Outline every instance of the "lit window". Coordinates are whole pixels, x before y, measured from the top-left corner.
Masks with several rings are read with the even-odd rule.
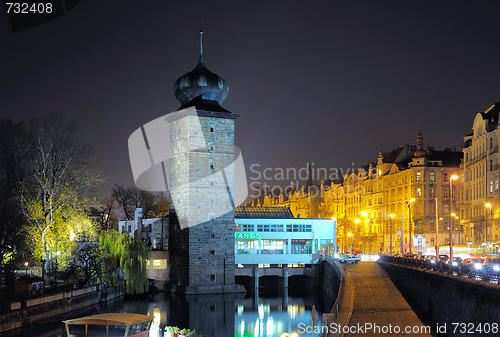
[[[421,188],[416,188],[416,195],[417,197],[421,197]]]
[[[432,182],[436,181],[435,180],[435,172],[430,172],[429,180]]]
[[[421,172],[416,172],[416,181],[421,181]]]
[[[167,260],[165,259],[154,259],[153,262],[153,269],[166,269],[167,267]]]

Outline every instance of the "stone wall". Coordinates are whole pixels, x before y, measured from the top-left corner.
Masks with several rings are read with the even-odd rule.
[[[207,117],[206,111],[203,116],[188,115],[171,122],[171,150],[169,190],[177,195],[170,198],[171,215],[169,229],[169,242],[170,280],[174,292],[185,292],[185,288],[191,288],[196,293],[209,293],[230,292],[229,287],[234,286],[234,209],[230,193],[234,188],[234,168],[231,164],[234,160],[234,119],[229,118]]]
[[[459,329],[453,333],[454,323],[471,324],[476,329],[481,322],[483,328],[485,323],[491,324],[496,323],[500,330],[500,285],[437,272],[382,262],[378,262],[392,278],[397,286],[403,289],[419,307],[423,312],[427,314],[440,326],[446,325],[448,336],[467,336],[471,334],[460,333]],[[499,334],[486,334],[475,331],[474,336],[493,336]]]
[[[9,330],[32,324],[38,321],[67,313],[67,312],[83,308],[98,303],[99,299],[99,293],[96,286],[87,288],[64,292],[37,298],[24,300],[10,303],[10,310],[6,313],[0,315],[0,332]],[[112,291],[108,293],[107,300],[123,295],[121,292]]]

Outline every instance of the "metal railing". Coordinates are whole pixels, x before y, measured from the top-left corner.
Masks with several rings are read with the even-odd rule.
[[[439,261],[432,259],[424,259],[404,257],[380,256],[379,261],[413,267],[425,270],[429,270],[452,275],[499,284],[500,274],[500,268],[495,268],[494,265],[490,265],[478,263],[463,263],[457,262],[449,263],[445,261]]]

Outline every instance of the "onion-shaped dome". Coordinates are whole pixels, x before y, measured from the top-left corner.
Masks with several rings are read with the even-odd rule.
[[[217,75],[209,71],[204,64],[202,57],[194,70],[177,79],[174,86],[174,91],[176,98],[180,101],[181,105],[185,105],[194,99],[200,96],[202,100],[214,101],[221,105],[227,97],[229,92],[229,88],[225,80]]]
[[[229,92],[229,88],[225,80],[214,73],[208,70],[203,61],[202,36],[203,32],[200,32],[200,59],[195,69],[179,78],[174,85],[174,92],[176,97],[180,102],[182,106],[188,106],[190,102],[197,98],[210,104],[217,103],[220,107],[227,97]]]

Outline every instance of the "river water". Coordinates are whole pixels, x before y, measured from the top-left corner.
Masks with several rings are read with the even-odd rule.
[[[333,299],[325,300],[324,294],[318,294],[314,289],[304,293],[302,289],[300,293],[292,293],[278,296],[254,295],[215,295],[199,296],[188,298],[178,297],[165,293],[152,294],[141,298],[128,299],[122,298],[114,300],[102,305],[93,306],[76,312],[72,312],[65,316],[28,327],[4,333],[0,333],[0,337],[48,337],[65,336],[62,320],[98,313],[113,312],[130,312],[155,315],[155,324],[159,329],[151,333],[152,337],[160,336],[158,331],[163,330],[166,325],[173,325],[183,328],[196,329],[197,333],[204,336],[215,337],[280,336],[283,332],[302,332],[304,328],[313,326],[312,308],[314,307],[316,324],[321,321],[321,315],[323,311],[328,311]],[[302,333],[299,336],[313,336],[312,334]]]

